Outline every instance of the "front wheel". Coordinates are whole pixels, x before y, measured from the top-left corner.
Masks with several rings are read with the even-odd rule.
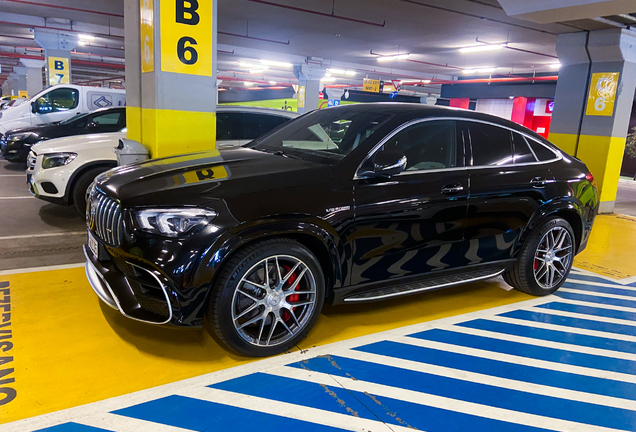
[[[571,225],[565,220],[559,217],[551,217],[533,230],[523,247],[517,263],[503,274],[504,278],[508,284],[519,290],[533,295],[542,296],[555,292],[565,281],[571,269],[575,252],[575,237]]]
[[[91,169],[80,175],[80,177],[76,180],[72,190],[72,199],[75,207],[79,214],[85,217],[86,213],[86,195],[89,187],[97,176],[110,168],[99,167]]]
[[[240,251],[228,261],[214,286],[208,306],[208,318],[217,337],[240,354],[256,357],[278,354],[287,350],[304,338],[317,319],[323,304],[325,295],[325,284],[322,269],[316,257],[303,245],[291,239],[273,239],[256,243]]]

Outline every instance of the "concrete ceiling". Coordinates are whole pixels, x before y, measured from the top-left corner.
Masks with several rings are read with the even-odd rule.
[[[264,58],[297,63],[308,57],[316,57],[321,65],[356,70],[356,77],[337,80],[337,84],[356,84],[365,76],[411,81],[418,79],[450,79],[462,75],[461,68],[497,66],[497,74],[518,74],[538,72],[554,72],[547,65],[557,62],[555,48],[557,34],[611,27],[608,23],[585,19],[574,21],[540,24],[508,16],[496,0],[306,0],[302,2],[291,0],[218,0],[218,75],[234,85],[243,81],[290,83],[295,82],[291,70],[272,68],[259,75],[249,75],[238,61],[252,61]],[[94,40],[76,49],[73,66],[74,81],[96,83],[122,79],[123,72],[124,43],[123,32],[123,0],[2,0],[0,4],[0,83],[18,62],[20,55],[41,56],[41,51],[33,39],[32,26],[67,29],[96,36]],[[489,43],[507,43],[507,48],[496,51],[466,54],[458,52],[459,47],[478,45],[477,40]],[[408,59],[380,64],[373,53],[382,54],[410,53]],[[623,18],[605,17],[620,22],[630,23]]]

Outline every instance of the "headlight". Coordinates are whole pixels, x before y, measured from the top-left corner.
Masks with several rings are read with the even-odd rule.
[[[12,142],[21,141],[26,139],[33,135],[33,133],[31,132],[26,132],[24,133],[19,133],[10,135],[7,139],[7,142]]]
[[[77,153],[53,153],[51,154],[44,154],[42,162],[42,168],[45,169],[66,165],[72,161],[77,157]]]
[[[205,226],[218,215],[213,211],[195,208],[185,208],[183,209],[150,209],[137,211],[135,215],[138,226],[141,230],[155,234],[165,235],[171,237],[175,237],[190,233],[197,231]]]

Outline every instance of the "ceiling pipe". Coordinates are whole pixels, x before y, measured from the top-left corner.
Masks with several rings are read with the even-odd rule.
[[[448,68],[451,69],[458,70],[462,70],[465,68],[454,66],[453,66],[446,64],[440,64],[422,61],[410,59],[406,59],[406,61],[422,64],[438,67]]]
[[[93,61],[77,59],[71,58],[71,64],[98,66],[114,68],[119,69],[126,69],[124,64],[109,63]],[[42,60],[46,59],[42,56],[31,55],[25,54],[13,53],[0,51],[0,57],[17,58],[21,58]]]
[[[18,23],[6,21],[0,21],[0,24],[12,25],[21,27],[34,28],[39,28],[52,30],[56,30],[69,33],[80,33],[84,34],[88,32],[85,31],[79,31],[71,29],[62,28],[45,26],[38,25],[32,24],[28,24]],[[91,34],[104,37],[116,38],[120,39],[124,39],[124,36],[113,35],[104,33],[99,33],[91,32]]]
[[[279,4],[268,1],[262,0],[246,0],[248,1],[267,5],[291,10],[299,12],[307,13],[321,16],[353,22],[361,24],[379,27],[385,27],[386,21],[384,20],[382,24],[362,20],[358,19],[341,16],[334,13],[334,9],[332,6],[332,13],[330,14],[297,7]]]
[[[482,78],[459,80],[439,80],[433,79],[430,84],[453,84],[451,85],[460,84],[488,83],[490,83],[524,82],[545,81],[556,81],[558,78],[558,76],[538,76],[536,77],[517,77],[495,78]]]
[[[83,12],[92,14],[109,16],[113,17],[124,18],[124,15],[110,13],[104,12],[93,11],[84,9],[62,6],[43,3],[34,2],[21,0],[1,0],[4,2],[8,2],[27,5],[32,6],[36,6],[66,10],[70,10],[79,12]]]
[[[479,37],[476,37],[476,42],[487,45],[497,45],[502,47],[503,48],[516,51],[532,54],[558,59],[558,56],[552,55],[524,49],[512,47],[508,45],[508,42],[504,43],[492,43],[480,40],[479,41]]]
[[[236,37],[243,38],[260,41],[285,45],[290,45],[290,40],[287,40],[287,42],[278,41],[269,39],[255,37],[244,35],[226,32],[221,31],[217,31],[218,35],[219,34]]]

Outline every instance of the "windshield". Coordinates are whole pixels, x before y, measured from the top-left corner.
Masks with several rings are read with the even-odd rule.
[[[281,151],[285,154],[291,154],[302,158],[313,155],[329,159],[335,162],[342,159],[359,146],[389,120],[394,116],[392,114],[380,113],[375,110],[365,111],[336,108],[328,108],[323,110],[315,111],[290,122],[248,145],[248,146],[257,150],[274,152]]]

